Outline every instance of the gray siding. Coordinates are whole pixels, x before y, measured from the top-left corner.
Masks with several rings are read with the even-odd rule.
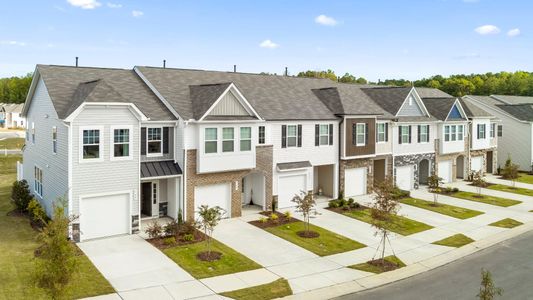
[[[132,192],[133,196],[131,210],[132,215],[138,215],[139,209],[139,189],[140,167],[139,156],[140,130],[139,122],[129,109],[125,107],[86,107],[76,118],[73,122],[72,128],[73,132],[72,137],[72,201],[72,212],[79,215],[79,205],[80,197],[96,194],[103,194],[124,191]],[[102,126],[101,139],[100,144],[103,149],[103,160],[91,162],[80,161],[80,138],[82,133],[81,128],[85,126]],[[118,125],[131,125],[133,130],[130,137],[131,141],[131,160],[114,161],[110,160],[111,140],[111,127]]]
[[[46,87],[42,79],[39,79],[31,103],[27,116],[27,123],[30,129],[33,121],[35,124],[35,144],[32,144],[31,139],[27,141],[23,156],[24,165],[23,170],[23,177],[27,180],[31,190],[34,195],[34,166],[36,165],[42,169],[43,173],[43,197],[35,196],[45,208],[49,216],[52,211],[54,202],[59,197],[68,197],[68,129],[63,122],[59,120],[50,98]],[[52,138],[52,128],[57,126],[57,135],[58,141],[56,154],[53,153]]]
[[[399,116],[424,116],[423,110],[421,108],[416,100],[414,95],[410,94],[407,99],[403,104],[398,113]],[[412,98],[412,102],[410,106],[409,104],[409,99]]]
[[[213,116],[248,116],[249,114],[243,106],[237,99],[235,95],[230,91],[228,91],[219,102],[213,109],[209,114]]]

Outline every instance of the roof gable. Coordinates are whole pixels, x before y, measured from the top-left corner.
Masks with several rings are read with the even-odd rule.
[[[418,96],[412,91],[411,91],[404,100],[403,104],[402,105],[398,111],[396,115],[399,116],[426,116],[426,113],[424,112],[425,108],[423,108],[423,103],[420,101]]]
[[[462,112],[461,111],[458,106],[458,105],[457,101],[452,107],[448,114],[447,119],[448,120],[465,120],[466,118],[465,114]]]

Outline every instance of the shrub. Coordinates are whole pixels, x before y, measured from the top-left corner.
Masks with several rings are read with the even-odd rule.
[[[289,219],[293,216],[292,215],[290,211],[286,211],[284,214],[285,218]]]
[[[356,202],[350,207],[356,209],[362,208],[361,207],[361,205],[357,202]]]
[[[345,206],[347,203],[347,199],[346,201],[343,197],[342,199],[338,199],[337,202],[338,202],[338,206],[341,207]]]
[[[346,204],[342,206],[342,208],[344,211],[348,211],[350,208],[350,207],[346,202]]]
[[[186,234],[183,236],[183,240],[189,242],[194,241],[194,235],[192,234]]]
[[[345,191],[341,190],[340,189],[338,199],[344,199],[344,192]]]
[[[349,207],[353,206],[353,205],[355,201],[353,198],[349,198],[347,202],[348,206],[351,206]]]
[[[271,221],[276,222],[278,221],[279,217],[277,214],[273,213],[272,213],[269,218],[270,218]]]
[[[332,200],[328,202],[328,207],[331,208],[336,208],[340,205],[338,205],[338,200]]]
[[[410,196],[410,192],[408,191],[402,190],[396,186],[395,185],[391,193],[392,198],[396,200],[398,199],[405,198]]]
[[[184,221],[183,220],[183,215],[181,207],[178,212],[178,216],[177,221],[178,225],[182,225]]]
[[[268,218],[264,217],[260,217],[259,220],[259,222],[264,224],[265,223],[268,221]]]
[[[459,191],[459,189],[455,187],[452,189],[453,194],[454,193],[460,192]]]
[[[171,237],[167,237],[163,239],[163,243],[168,246],[172,245],[176,243],[176,238],[173,236],[169,236]]]
[[[28,184],[26,180],[22,180],[20,181],[16,181],[13,183],[11,195],[12,200],[16,207],[18,211],[22,212],[26,211],[29,203],[32,199],[33,197],[30,192]]]
[[[30,218],[32,222],[39,224],[40,226],[44,226],[48,220],[48,218],[45,211],[41,205],[36,199],[32,199],[29,203],[27,209]]]
[[[193,221],[186,221],[181,225],[179,227],[179,233],[188,234],[194,234],[194,233],[196,230],[196,223]]]
[[[177,222],[174,220],[172,220],[172,221],[163,226],[163,231],[166,237],[167,236],[174,236],[177,234],[178,230],[178,222]]]
[[[276,199],[272,199],[271,207],[272,211],[272,212],[276,212],[277,206],[277,201]]]
[[[163,227],[156,221],[155,221],[149,225],[146,229],[145,232],[148,234],[149,238],[160,238],[163,232]]]

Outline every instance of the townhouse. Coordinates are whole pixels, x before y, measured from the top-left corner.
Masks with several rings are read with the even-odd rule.
[[[458,171],[448,171],[461,154],[467,165],[470,156],[459,145],[467,135],[468,114],[461,103],[441,91],[433,89],[385,87],[336,83],[329,80],[239,73],[145,67],[136,67],[131,70],[38,65],[22,114],[27,118],[23,173],[18,175],[30,182],[32,191],[50,214],[58,198],[65,198],[69,215],[77,216],[71,231],[75,241],[139,232],[146,221],[162,217],[194,219],[199,205],[219,206],[225,210],[225,217],[237,217],[248,211],[268,210],[274,205],[281,209],[293,206],[292,199],[296,194],[311,193],[320,200],[335,198],[342,192],[347,197],[369,194],[374,184],[394,175],[399,188],[410,190],[426,183],[431,172],[447,173],[452,181]],[[448,112],[440,114],[441,106]]]
[[[21,115],[23,107],[23,104],[13,104],[15,103],[8,104],[4,103],[0,103],[0,128],[23,128],[25,125],[25,120]]]

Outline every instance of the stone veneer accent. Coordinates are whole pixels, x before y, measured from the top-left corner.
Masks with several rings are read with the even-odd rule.
[[[424,154],[405,155],[395,156],[394,161],[395,167],[398,167],[412,165],[416,165],[416,169],[414,171],[414,188],[418,190],[419,184],[419,164],[423,159],[427,159],[430,164],[430,171],[429,175],[431,175],[431,170],[436,170],[435,165],[435,153],[422,153]]]
[[[79,223],[75,223],[71,225],[71,236],[73,241],[76,242],[80,242],[80,225]]]
[[[198,186],[221,183],[231,183],[231,217],[241,217],[242,200],[241,198],[242,188],[241,184],[242,178],[252,173],[258,172],[265,176],[265,202],[267,210],[271,206],[272,200],[272,184],[273,162],[273,150],[272,146],[256,146],[256,168],[253,169],[202,174],[197,174],[197,149],[187,150],[187,157],[186,176],[187,180],[186,203],[187,219],[192,220],[194,217],[194,213],[196,206],[194,196],[194,188]]]
[[[494,174],[495,172],[496,174],[498,166],[497,153],[497,148],[489,148],[491,149],[471,150],[470,153],[470,158],[475,157],[482,156],[483,158],[483,163],[482,168],[483,174],[485,174],[487,169],[487,152],[492,150],[493,154],[492,170]],[[471,160],[468,161],[467,168],[468,174],[472,173],[471,172]]]
[[[366,167],[367,169],[367,188],[366,186],[367,193],[371,193],[373,189],[374,177],[374,173],[373,164],[374,160],[386,159],[386,176],[392,176],[392,155],[381,155],[373,158],[369,158],[353,159],[345,160],[341,159],[339,165],[339,193],[341,190],[344,194],[345,186],[344,187],[345,178],[345,170],[348,169]],[[372,170],[372,172],[368,172],[369,166]]]
[[[132,226],[131,224],[132,230],[132,234],[140,233],[138,232],[140,231],[139,224],[140,226],[139,220],[139,216],[137,215],[133,215],[132,217],[131,215],[132,221]]]
[[[459,152],[461,153],[455,153],[439,155],[436,156],[436,160],[434,172],[436,174],[438,174],[438,164],[439,162],[451,160],[452,162],[452,181],[456,181],[457,179],[457,159],[460,155],[464,156],[464,160],[467,161],[467,156],[465,153]],[[467,173],[468,168],[465,163],[465,171],[464,169],[465,175],[464,173],[465,180],[468,176],[469,171]]]

